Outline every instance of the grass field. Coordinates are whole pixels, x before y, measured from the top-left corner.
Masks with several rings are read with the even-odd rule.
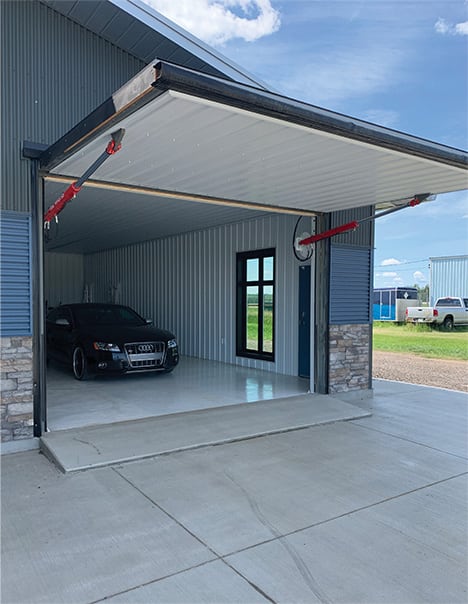
[[[385,322],[373,322],[373,342],[374,350],[414,354],[429,358],[468,360],[468,327],[457,327],[451,333],[432,328],[426,325],[410,325]],[[248,348],[256,350],[258,346],[257,338],[258,328],[258,306],[253,304],[248,306],[248,321],[247,330]],[[271,311],[266,310],[264,314],[264,350],[272,351],[272,315]]]
[[[247,347],[251,350],[258,350],[258,306],[255,304],[249,304],[247,312]],[[272,342],[273,327],[272,314],[273,314],[271,310],[265,310],[264,313],[263,336],[263,350],[266,352],[272,352],[273,347]]]
[[[464,327],[456,328],[451,332],[445,332],[425,326],[416,326],[379,322],[375,322],[373,329],[373,342],[374,350],[415,354],[421,356],[432,358],[468,360],[468,328]]]

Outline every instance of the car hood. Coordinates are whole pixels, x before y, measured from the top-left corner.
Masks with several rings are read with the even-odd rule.
[[[127,343],[139,341],[167,341],[176,337],[170,332],[150,325],[133,326],[94,325],[79,329],[82,334],[90,340],[117,343]]]

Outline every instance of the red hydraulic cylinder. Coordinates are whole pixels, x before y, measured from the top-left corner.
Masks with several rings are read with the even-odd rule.
[[[307,246],[316,242],[333,236],[351,230],[355,229],[359,227],[359,221],[352,221],[344,225],[339,226],[321,233],[308,237],[300,241],[299,245]]]
[[[49,207],[49,208],[44,216],[44,222],[49,223],[54,217],[58,215],[67,203],[76,196],[76,194],[80,191],[81,187],[77,186],[76,182],[70,185],[62,194],[53,205]]]
[[[51,220],[56,217],[63,209],[68,202],[75,197],[77,193],[81,190],[82,186],[99,167],[105,162],[107,158],[116,153],[121,149],[121,142],[126,130],[122,128],[111,134],[111,138],[105,150],[84,173],[77,181],[71,184],[57,200],[47,211],[44,216],[44,225],[47,229]]]

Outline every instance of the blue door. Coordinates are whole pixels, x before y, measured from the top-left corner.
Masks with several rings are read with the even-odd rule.
[[[310,327],[311,323],[310,319],[311,291],[311,269],[310,265],[303,265],[299,267],[299,351],[298,374],[302,377],[310,377],[310,337],[311,331]]]

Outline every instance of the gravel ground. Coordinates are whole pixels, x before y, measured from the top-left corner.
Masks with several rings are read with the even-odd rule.
[[[439,387],[468,392],[468,361],[432,359],[406,354],[377,351],[373,352],[373,377],[385,379]]]

